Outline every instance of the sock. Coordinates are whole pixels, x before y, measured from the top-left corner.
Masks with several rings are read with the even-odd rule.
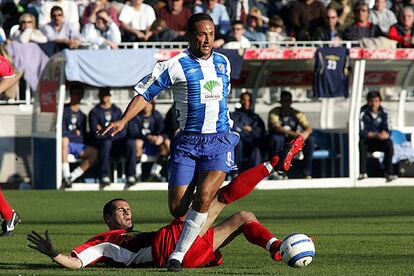
[[[241,173],[235,178],[227,185],[219,189],[219,200],[225,204],[229,204],[234,201],[242,198],[247,195],[255,188],[258,183],[273,172],[273,168],[279,160],[279,156],[274,156],[270,162],[266,162],[252,168]]]
[[[141,177],[142,173],[142,163],[137,163],[136,166],[136,172],[135,174],[137,178]]]
[[[269,232],[260,222],[256,221],[251,221],[253,222],[248,222],[243,225],[242,227],[242,231],[247,240],[251,243],[259,246],[271,252],[275,249],[274,248],[278,241],[274,235]]]
[[[162,169],[162,166],[160,164],[156,163],[154,163],[151,168],[151,170],[150,174],[156,176],[160,176],[160,173]]]
[[[175,259],[182,262],[186,253],[189,249],[192,244],[199,234],[207,219],[208,213],[200,213],[192,209],[190,209],[185,221],[184,226],[176,245],[174,252],[170,255],[169,259]]]
[[[80,167],[77,167],[70,175],[72,181],[73,181],[80,177],[84,172]]]
[[[62,165],[63,173],[63,177],[66,178],[70,177],[70,168],[69,163],[63,163]]]
[[[11,219],[13,215],[13,211],[11,207],[9,205],[1,191],[0,192],[0,213],[3,218],[3,219],[7,221]]]

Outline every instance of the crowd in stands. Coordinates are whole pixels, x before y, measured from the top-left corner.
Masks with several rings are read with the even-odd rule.
[[[217,47],[236,48],[248,48],[253,41],[266,41],[273,42],[297,40],[301,41],[314,40],[359,40],[365,38],[385,37],[397,41],[399,47],[411,47],[413,38],[413,7],[410,1],[394,1],[378,0],[374,1],[354,0],[333,0],[329,1],[309,0],[276,1],[264,0],[133,0],[127,1],[93,0],[38,0],[34,1],[24,0],[3,0],[0,5],[1,41],[16,40],[22,43],[30,42],[41,43],[53,41],[69,48],[76,48],[87,45],[97,48],[115,48],[122,42],[163,41],[185,41],[186,21],[194,13],[205,12],[213,18],[216,28]]]

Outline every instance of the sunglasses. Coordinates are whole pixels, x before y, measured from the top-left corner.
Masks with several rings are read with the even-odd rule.
[[[20,23],[25,24],[29,24],[34,22],[32,21],[23,21]]]

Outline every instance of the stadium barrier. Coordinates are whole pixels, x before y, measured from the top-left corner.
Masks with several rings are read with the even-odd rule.
[[[264,182],[258,187],[263,189],[272,188],[295,187],[302,188],[329,187],[347,187],[381,185],[385,185],[385,179],[367,179],[362,181],[357,181],[359,162],[358,142],[359,136],[359,113],[364,89],[378,87],[396,87],[401,90],[398,106],[397,123],[397,128],[406,131],[411,129],[405,125],[405,96],[408,89],[414,86],[414,80],[412,76],[414,72],[414,49],[379,49],[375,50],[352,48],[350,54],[353,69],[350,84],[350,101],[348,112],[348,126],[344,129],[336,129],[329,117],[333,117],[335,100],[323,99],[322,121],[324,129],[328,129],[332,132],[347,133],[349,148],[347,152],[341,151],[340,161],[345,164],[348,172],[346,177],[305,180],[293,180],[273,182]],[[33,114],[33,133],[32,137],[34,174],[33,179],[33,184],[35,188],[43,189],[47,188],[54,189],[59,188],[61,183],[61,151],[60,147],[61,139],[61,126],[63,107],[66,97],[65,81],[82,80],[68,78],[68,66],[79,66],[78,62],[65,52],[53,57],[44,71],[34,103]],[[290,49],[266,48],[244,50],[240,79],[234,81],[234,87],[245,88],[251,88],[256,96],[259,88],[264,87],[296,87],[309,88],[312,84],[315,48],[294,48]],[[111,76],[108,80],[112,87],[125,87],[132,86],[140,77],[138,73],[129,84],[120,83],[118,78],[114,77],[119,72],[129,72],[130,68],[121,63],[116,66],[105,66],[105,76]],[[179,53],[181,49],[153,49],[152,55],[154,64],[157,60],[165,60]],[[101,64],[93,64],[98,60],[108,60],[106,52],[95,51],[94,56],[99,58],[88,61],[91,67],[100,68]],[[413,182],[405,179],[394,180],[393,185],[406,185]],[[134,50],[134,56],[145,49],[125,49],[117,51],[119,55],[124,51]],[[148,185],[140,183],[131,189],[142,189]],[[81,189],[96,189],[92,185]],[[116,190],[123,184],[114,184]],[[85,84],[97,86],[93,81]],[[146,70],[140,74],[144,75],[150,72]],[[160,185],[166,188],[166,183]],[[143,62],[139,60],[139,67]],[[104,82],[101,86],[108,86]]]

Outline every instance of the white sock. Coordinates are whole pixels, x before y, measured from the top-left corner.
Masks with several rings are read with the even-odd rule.
[[[151,170],[150,174],[153,175],[159,176],[162,169],[162,166],[160,164],[156,163],[154,163],[151,168]]]
[[[62,166],[63,173],[63,177],[66,178],[70,177],[70,168],[69,163],[63,163]]]
[[[176,259],[182,263],[184,257],[186,253],[189,249],[199,234],[207,219],[209,213],[200,213],[191,209],[190,210],[185,221],[184,226],[174,251],[170,256],[169,259]]]
[[[73,181],[80,177],[84,172],[80,167],[78,167],[71,173],[70,177],[71,175],[71,180]]]
[[[136,166],[136,174],[135,172],[136,177],[140,177],[142,174],[142,163],[137,163]]]

